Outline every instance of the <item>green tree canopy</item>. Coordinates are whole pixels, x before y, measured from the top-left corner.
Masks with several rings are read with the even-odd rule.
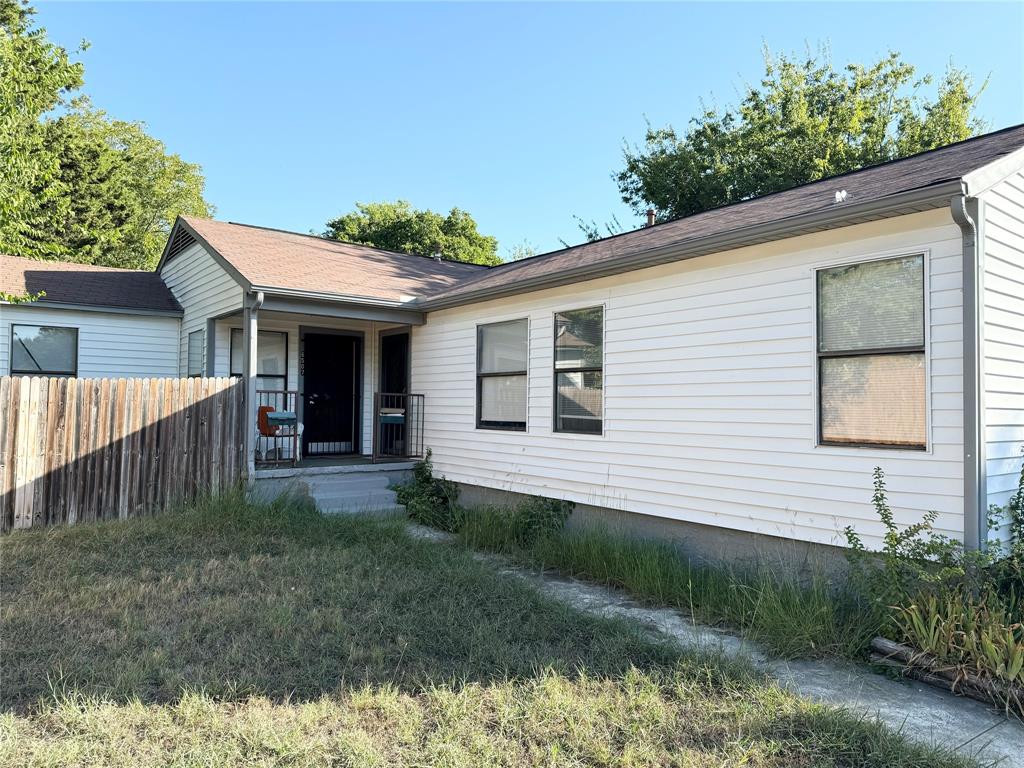
[[[378,247],[384,249],[430,256],[439,252],[444,259],[487,265],[500,264],[497,238],[480,234],[473,218],[464,211],[453,207],[447,216],[428,210],[415,210],[408,201],[399,200],[394,202],[356,203],[356,210],[329,221],[324,236],[339,240]]]
[[[748,86],[738,106],[720,111],[709,107],[691,121],[686,133],[679,133],[671,126],[660,128],[648,127],[643,146],[624,149],[625,167],[615,175],[622,199],[640,214],[653,207],[660,221],[683,216],[966,139],[984,127],[972,114],[981,90],[972,90],[972,79],[966,72],[950,67],[931,101],[922,94],[932,77],[916,77],[914,68],[894,52],[869,66],[851,64],[837,71],[825,51],[802,60],[786,56],[773,57],[765,52],[765,74],[759,85]]]
[[[32,28],[33,10],[19,0],[0,0],[0,251],[23,256],[29,249],[34,225],[39,219],[39,209],[46,201],[45,190],[58,171],[57,157],[47,151],[43,116],[65,102],[69,95],[82,84],[82,66],[71,61],[67,50],[48,42],[44,30]]]
[[[167,152],[165,144],[147,134],[142,123],[115,120],[92,108],[84,97],[71,98],[82,83],[82,66],[70,61],[68,51],[48,41],[44,29],[32,27],[32,10],[20,0],[0,0],[0,158],[0,251],[33,258],[66,260],[122,267],[145,268],[154,266],[177,214],[210,216],[213,208],[203,199],[204,180],[199,167]]]
[[[36,190],[45,197],[43,224],[35,239],[37,248],[34,255],[102,265],[133,268],[153,268],[159,258],[177,214],[208,217],[213,211],[203,198],[204,180],[198,165],[185,162],[177,154],[169,154],[162,142],[146,134],[143,124],[110,119],[102,112],[81,107],[46,123],[47,146],[59,160],[57,175],[46,190]]]

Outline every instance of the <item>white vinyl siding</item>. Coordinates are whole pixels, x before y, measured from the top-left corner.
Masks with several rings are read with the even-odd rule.
[[[431,313],[426,325],[413,329],[412,388],[425,394],[425,445],[433,449],[436,471],[456,481],[789,538],[839,545],[844,525],[853,524],[876,546],[882,529],[870,505],[872,469],[877,465],[886,470],[891,502],[899,523],[917,522],[929,509],[938,512],[937,528],[950,536],[963,537],[962,325],[961,234],[946,209],[865,224],[689,260],[617,276]],[[914,451],[816,445],[815,269],[833,265],[910,253],[925,253],[927,309],[928,451]],[[604,435],[563,434],[552,431],[553,321],[558,311],[604,305]],[[530,317],[528,432],[492,433],[473,429],[477,323]]]
[[[1024,173],[1018,172],[983,194],[984,278],[983,341],[984,405],[987,489],[988,503],[1004,506],[1018,484],[1024,446]],[[1006,530],[993,533],[996,537],[1005,538]]]
[[[8,375],[11,371],[10,347],[12,323],[73,328],[78,329],[78,348],[77,375],[82,378],[93,377],[173,377],[178,375],[179,318],[175,317],[52,308],[38,304],[0,305],[0,375]]]
[[[184,310],[179,343],[178,372],[183,376],[188,373],[188,335],[198,331],[206,331],[208,320],[232,312],[241,310],[243,306],[243,289],[203,246],[197,243],[178,254],[164,265],[160,273],[162,278]],[[229,338],[217,335],[215,342],[215,356],[227,356]],[[205,351],[204,347],[204,373],[206,369]]]

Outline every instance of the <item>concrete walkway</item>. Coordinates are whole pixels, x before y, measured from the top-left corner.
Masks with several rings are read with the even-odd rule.
[[[1006,767],[1024,766],[1024,726],[981,703],[955,696],[911,680],[896,680],[876,673],[864,666],[842,661],[781,660],[772,658],[759,647],[723,630],[696,624],[674,610],[642,606],[620,591],[519,567],[499,556],[474,552],[475,559],[490,563],[501,573],[525,580],[548,596],[594,615],[630,619],[685,647],[720,652],[728,656],[745,658],[775,676],[782,684],[798,695],[873,717],[912,740],[931,745],[938,745],[969,755],[984,765]],[[441,542],[452,541],[451,535],[410,523],[409,530],[414,537]]]

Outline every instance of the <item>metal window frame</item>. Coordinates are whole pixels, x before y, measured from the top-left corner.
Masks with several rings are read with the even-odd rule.
[[[603,378],[605,354],[605,321],[606,309],[604,304],[599,304],[557,311],[553,312],[552,383],[552,433],[592,436],[603,436],[605,419],[604,414],[604,383]],[[602,388],[600,428],[597,432],[559,428],[558,423],[559,416],[558,405],[558,374],[577,373],[602,373]],[[601,313],[602,349],[602,366],[588,366],[568,368],[558,368],[557,363],[557,356],[558,316],[574,312],[586,311],[600,309]]]
[[[815,344],[817,383],[817,442],[818,446],[861,448],[875,448],[916,452],[927,452],[929,448],[928,415],[928,389],[927,344],[928,334],[927,291],[927,253],[905,253],[886,257],[819,267],[815,269]],[[848,359],[857,357],[906,355],[921,354],[926,379],[925,396],[926,422],[924,443],[912,445],[888,442],[850,440],[846,441],[828,440],[824,438],[823,400],[822,393],[823,382],[822,369],[823,359]],[[921,295],[922,339],[920,344],[838,350],[821,351],[822,332],[821,313],[821,276],[824,272],[845,267],[888,261],[896,261],[916,257],[921,259],[922,290]]]
[[[49,325],[30,323],[12,323],[10,329],[10,352],[9,371],[11,376],[58,376],[74,378],[78,377],[79,358],[80,328],[76,326]],[[29,371],[14,368],[14,354],[15,328],[34,328],[41,329],[51,328],[74,331],[73,366],[70,371],[48,370]]]
[[[526,381],[528,391],[529,375],[528,368],[523,370],[491,372],[485,373],[481,372],[483,329],[494,326],[522,322],[526,324],[526,336],[525,340],[527,349],[526,360],[529,365],[529,317],[519,317],[488,323],[476,324],[476,410],[475,425],[477,429],[498,431],[525,432],[527,428],[527,422],[486,420],[482,420],[482,398],[483,380],[487,378],[510,377],[523,377]]]

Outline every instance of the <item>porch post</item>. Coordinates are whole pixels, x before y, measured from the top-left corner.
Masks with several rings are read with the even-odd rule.
[[[257,418],[257,405],[256,386],[257,364],[258,314],[264,300],[264,293],[258,292],[253,296],[247,296],[244,309],[243,330],[243,348],[244,352],[243,369],[243,379],[245,387],[245,429],[246,479],[250,486],[255,480],[255,461]]]

